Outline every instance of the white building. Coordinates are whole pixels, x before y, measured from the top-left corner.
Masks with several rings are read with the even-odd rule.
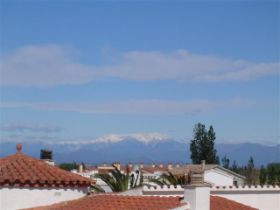
[[[224,168],[220,166],[217,166],[210,169],[204,171],[204,180],[209,183],[213,186],[217,185],[222,186],[230,186],[234,185],[236,186],[240,186],[244,185],[246,177],[245,179],[245,177],[234,172],[230,170]]]
[[[240,187],[236,186],[220,186],[212,187],[211,190],[211,194],[214,195],[222,197],[250,206],[257,208],[260,210],[279,210],[280,208],[280,187],[278,186],[266,185],[262,186],[258,185],[256,186],[244,186]]]
[[[261,210],[280,210],[280,186],[270,186],[272,185],[264,186],[259,186],[213,186],[210,188],[210,192],[211,196],[223,197],[229,200],[233,201]],[[160,196],[165,197],[176,196],[183,197],[185,191],[184,187],[179,185],[177,186],[154,186],[152,187],[144,186],[141,191],[140,189],[132,190],[131,189],[130,194],[134,195],[153,196]],[[124,194],[129,195],[129,191]],[[187,198],[190,196],[184,196]]]
[[[210,184],[204,183],[203,181],[203,177],[201,174],[195,177],[197,178],[192,180],[192,182],[184,188],[182,188],[182,196],[158,196],[153,194],[148,196],[136,193],[140,193],[139,188],[119,194],[103,193],[105,194],[92,194],[81,199],[65,202],[63,202],[49,206],[35,208],[38,210],[50,210],[48,209],[57,210],[71,210],[75,209],[88,210],[96,210],[113,209],[120,210],[127,209],[131,210],[148,209],[146,210],[153,209],[164,210],[168,209],[175,210],[257,210],[257,209],[241,203],[218,196],[210,194],[211,190]]]
[[[115,168],[111,165],[115,165],[114,166],[124,173],[128,170],[130,174],[134,171],[135,166],[139,167],[143,177],[143,183],[148,184],[155,185],[154,182],[150,182],[150,180],[159,178],[162,174],[170,172],[179,178],[183,178],[184,182],[182,182],[187,184],[190,181],[189,178],[192,173],[203,173],[205,182],[209,183],[213,186],[233,186],[231,185],[239,186],[243,186],[245,182],[245,177],[223,167],[216,164],[205,164],[203,160],[202,164],[196,164],[180,165],[178,164],[174,165],[170,164],[166,165],[160,164],[145,165],[141,163],[136,165],[129,164],[126,166],[122,165],[119,163],[114,163],[110,165],[105,164],[98,166],[88,168],[90,169],[85,169],[73,170],[72,172],[88,178],[93,178],[96,173],[108,173]],[[107,189],[109,189],[103,181],[96,179],[97,184],[101,185]]]
[[[202,164],[191,164],[185,165],[171,169],[170,172],[175,175],[181,177],[179,176],[184,176],[188,177],[193,173],[203,173],[204,177],[204,181],[212,185],[213,186],[230,186],[234,185],[236,186],[240,186],[244,185],[245,181],[245,177],[225,168],[221,166],[214,164],[205,164],[203,161]]]
[[[89,185],[91,184],[91,180],[83,177],[63,170],[49,164],[41,160],[36,159],[23,154],[21,151],[22,147],[19,143],[17,146],[17,153],[0,159],[0,210],[10,210],[19,209],[52,204],[58,202],[76,199],[84,196],[87,194]]]

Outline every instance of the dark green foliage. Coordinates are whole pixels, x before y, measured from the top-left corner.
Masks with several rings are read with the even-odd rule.
[[[97,174],[96,173],[95,178],[99,178],[103,181],[110,187],[113,192],[119,192],[124,191],[128,189],[129,178],[129,174],[122,174],[121,171],[116,168],[115,169],[110,171],[110,174]]]
[[[93,192],[100,192],[105,193],[105,190],[100,186],[96,184],[92,184],[90,187],[90,191]]]
[[[255,184],[255,172],[256,174],[255,170],[256,172],[254,165],[254,161],[252,157],[251,156],[248,162],[247,167],[245,167],[245,169],[246,173],[245,173],[247,180],[247,184],[250,185]]]
[[[224,168],[229,169],[230,162],[229,158],[227,158],[226,154],[222,159],[222,164]]]
[[[238,173],[239,171],[238,165],[237,164],[235,160],[234,160],[231,168],[230,168],[233,172]]]
[[[278,184],[280,183],[280,163],[272,163],[267,165],[267,180],[268,184],[273,184],[271,185]]]
[[[175,176],[170,172],[166,173],[163,173],[159,178],[150,180],[152,182],[161,186],[166,185],[181,185],[186,184],[186,180],[183,178],[178,178]]]
[[[205,160],[207,164],[211,164],[215,163],[215,164],[219,163],[219,159],[217,155],[215,154],[217,153],[215,147],[214,149],[215,139],[216,138],[214,130],[212,126],[210,126],[208,132],[207,130],[203,124],[199,123],[195,125],[193,132],[193,138],[190,143],[191,158],[193,163],[196,164],[200,164],[202,160]]]
[[[264,185],[265,184],[275,185],[280,183],[280,163],[272,163],[267,165],[267,167],[261,166],[260,170],[254,167],[254,161],[252,157],[250,157],[247,166],[239,167],[236,162],[237,161],[233,161],[232,167],[229,169],[231,170],[246,177],[247,181],[247,184],[251,185],[258,184]]]
[[[243,166],[239,167],[234,159],[232,166],[229,169],[236,173],[237,173],[246,177],[246,184],[250,185],[254,185],[258,183],[259,178],[258,171],[255,167],[254,165],[254,161],[252,157],[250,157],[246,166]]]
[[[130,176],[128,169],[127,169],[126,173],[122,173],[117,167],[113,166],[114,168],[114,170],[110,170],[110,173],[102,174],[97,174],[93,177],[98,178],[99,178],[103,181],[110,187],[113,192],[120,192],[128,190],[128,189],[137,187],[141,185],[142,185],[141,179],[142,181],[143,179],[139,173],[140,173],[139,170],[137,174],[139,175],[135,177],[134,176]],[[99,192],[103,192],[104,191],[100,186],[94,185],[94,187],[92,187],[92,190]],[[138,178],[139,180],[140,178],[140,185],[134,184],[137,183]]]
[[[267,174],[266,170],[262,164],[260,171],[259,180],[259,181],[261,185],[262,185],[266,184]]]
[[[61,163],[59,166],[59,168],[69,171],[73,170],[74,169],[78,170],[76,169],[78,169],[78,164],[75,163],[77,162],[72,162],[74,163]]]

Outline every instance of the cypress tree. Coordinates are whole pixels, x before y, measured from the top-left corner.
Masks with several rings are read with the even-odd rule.
[[[210,126],[208,132],[207,130],[203,124],[199,123],[194,126],[193,134],[193,138],[190,143],[191,158],[193,163],[196,164],[200,164],[201,160],[205,160],[207,164],[219,163],[219,159],[217,155],[216,156],[215,141],[216,137],[213,126]]]

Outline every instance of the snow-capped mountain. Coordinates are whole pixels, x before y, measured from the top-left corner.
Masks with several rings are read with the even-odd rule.
[[[180,142],[173,140],[168,136],[156,133],[151,133],[145,134],[140,133],[136,134],[118,135],[114,134],[101,136],[94,139],[87,139],[67,141],[55,141],[53,140],[45,142],[41,141],[25,142],[23,144],[23,152],[35,157],[39,157],[40,149],[49,149],[53,150],[55,162],[70,162],[74,161],[79,162],[84,162],[93,164],[97,163],[118,161],[123,163],[132,162],[141,162],[150,163],[155,162],[159,163],[176,162],[185,163],[190,162],[189,142]],[[236,160],[239,165],[245,165],[247,162],[251,155],[255,161],[255,165],[259,166],[265,164],[272,162],[280,162],[280,145],[270,146],[258,144],[246,143],[242,143],[238,144],[216,144],[216,148],[221,159],[225,155],[230,158],[231,161]],[[15,142],[4,141],[0,141],[0,157],[15,153]]]
[[[147,144],[153,142],[167,141],[171,139],[171,138],[166,135],[165,135],[158,133],[137,133],[133,134],[129,134],[123,135],[112,134],[101,136],[95,139],[94,143],[115,143],[123,141],[129,139],[134,139],[140,142]]]

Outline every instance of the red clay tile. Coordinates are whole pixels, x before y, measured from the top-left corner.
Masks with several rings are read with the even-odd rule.
[[[182,205],[178,197],[169,197],[147,196],[133,196],[111,195],[90,195],[92,196],[85,197],[81,199],[70,201],[60,203],[49,206],[32,208],[29,210],[89,210],[110,210],[108,209],[117,210],[165,210],[181,206]]]
[[[88,196],[80,199],[58,203],[53,205],[41,207],[31,208],[27,210],[163,210],[175,208],[184,205],[179,197],[170,197],[148,196],[130,196],[106,194],[96,194],[94,195]],[[217,196],[211,196],[210,210],[257,210],[255,209],[236,202]]]
[[[89,186],[92,181],[89,179],[76,174],[71,173],[49,164],[41,160],[36,159],[23,154],[20,151],[15,154],[0,159],[0,186],[4,186],[39,187],[64,187],[85,186]]]
[[[210,201],[210,209],[213,210],[256,210],[256,209],[242,204],[225,198],[217,196],[211,196]]]

